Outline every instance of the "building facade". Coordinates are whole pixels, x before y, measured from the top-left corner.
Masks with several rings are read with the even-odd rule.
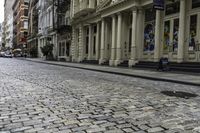
[[[57,43],[58,51],[57,49],[58,55],[58,60],[69,61],[71,61],[71,33],[70,16],[70,10],[71,0],[57,0],[57,18],[56,29],[58,37],[58,45]]]
[[[53,53],[54,59],[68,61],[70,61],[71,57],[71,35],[70,16],[70,7],[71,1],[69,0],[49,0],[51,1],[45,0],[39,0],[38,7],[39,12],[38,27],[38,45],[39,57],[43,56],[40,49],[42,47],[49,43],[54,45],[53,49]]]
[[[0,23],[0,51],[2,47],[2,35],[3,31],[2,27],[2,23]]]
[[[14,48],[18,48],[25,49],[27,46],[27,42],[28,26],[28,8],[29,0],[15,0],[12,7],[13,11],[13,44]]]
[[[4,38],[3,42],[6,48],[12,48],[13,46],[13,42],[12,44],[13,38],[13,11],[12,9],[13,1],[9,0],[5,0],[4,3],[4,28],[3,30]]]
[[[46,45],[47,43],[52,44],[54,45],[53,52],[54,58],[57,58],[58,54],[57,56],[57,33],[55,29],[55,25],[57,21],[56,18],[56,6],[54,4],[54,0],[39,0],[38,5],[39,14],[38,15],[38,55],[39,57],[43,57],[42,53],[40,48]]]
[[[38,7],[37,9],[38,1],[40,0],[30,0],[29,4],[28,13],[28,35],[27,42],[28,46],[27,44],[28,53],[30,53],[31,48],[38,48],[38,35],[37,37],[38,33]]]
[[[140,61],[147,61],[158,62],[161,57],[167,57],[172,62],[200,62],[200,0],[181,0],[165,1],[165,10],[163,11],[153,9],[153,0],[72,0],[71,12],[72,22],[72,59],[74,62],[91,61],[98,61],[100,65],[105,63],[111,66],[116,66],[127,61],[127,65],[131,66]]]

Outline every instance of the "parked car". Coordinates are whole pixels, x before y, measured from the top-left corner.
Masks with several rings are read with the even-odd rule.
[[[20,49],[14,49],[13,51],[14,57],[22,57],[23,55],[22,54],[22,50]]]
[[[12,54],[5,54],[4,58],[5,57],[8,58],[12,58],[13,57]]]
[[[0,57],[4,57],[5,56],[5,52],[1,51],[3,52],[0,52]]]

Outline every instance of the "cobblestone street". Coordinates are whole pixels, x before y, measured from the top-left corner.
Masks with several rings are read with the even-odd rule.
[[[183,91],[193,93],[200,95],[200,88],[196,87],[172,83],[153,81],[110,74],[101,73],[78,69],[30,62],[22,60],[0,58],[0,133],[77,133],[124,133],[196,133],[200,133],[200,97],[188,99],[165,96],[159,92],[164,90]]]

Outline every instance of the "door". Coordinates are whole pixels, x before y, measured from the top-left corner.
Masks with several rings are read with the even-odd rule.
[[[199,26],[200,20],[200,12],[193,14],[190,15],[189,35],[188,46],[188,61],[195,61],[200,62],[200,24]]]
[[[177,18],[170,18],[172,19],[165,20],[164,22],[164,26],[163,43],[163,53],[164,57],[166,57],[171,61],[176,61],[178,48],[178,37],[179,23],[179,19]]]

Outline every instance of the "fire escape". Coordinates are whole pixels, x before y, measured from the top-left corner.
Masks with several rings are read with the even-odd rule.
[[[71,0],[56,0],[57,6],[56,12],[57,14],[57,20],[56,25],[57,23],[56,27],[57,33],[61,34],[70,33],[71,33],[71,28],[69,20],[70,16],[70,4]]]

